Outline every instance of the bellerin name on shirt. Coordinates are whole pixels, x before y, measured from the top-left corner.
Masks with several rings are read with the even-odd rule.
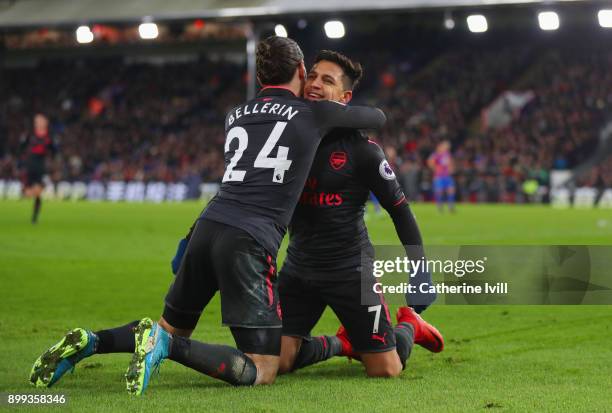
[[[289,105],[267,102],[269,103],[261,103],[247,104],[234,110],[229,116],[228,121],[228,125],[232,125],[234,121],[244,116],[260,114],[272,114],[285,117],[290,120],[300,112]]]

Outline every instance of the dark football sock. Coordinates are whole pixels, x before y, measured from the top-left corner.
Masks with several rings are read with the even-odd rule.
[[[342,349],[342,345],[339,339],[335,336],[319,336],[307,340],[303,340],[300,349],[293,366],[293,370],[305,367],[328,359],[341,353]]]
[[[41,208],[41,202],[42,204],[41,198],[42,197],[38,196],[34,199],[34,204],[32,218],[32,223],[36,223],[38,218],[39,213]]]
[[[114,353],[134,353],[135,349],[135,341],[134,328],[138,325],[140,320],[137,320],[123,326],[111,329],[98,331],[94,333],[98,338],[97,346],[95,351],[97,354]]]
[[[405,368],[407,361],[410,356],[412,349],[414,345],[414,329],[412,325],[405,322],[401,322],[394,328],[394,332],[396,340],[396,349],[402,363],[403,368]]]
[[[183,337],[173,336],[171,342],[169,356],[168,358],[185,366],[236,386],[245,385],[253,385],[257,377],[257,369],[253,361],[242,352],[232,347],[224,345],[207,344]]]

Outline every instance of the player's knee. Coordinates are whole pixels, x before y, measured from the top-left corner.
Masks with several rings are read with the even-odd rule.
[[[279,368],[278,373],[281,374],[285,374],[291,372],[293,369],[294,360],[292,359],[285,358],[281,358],[279,364]]]
[[[399,376],[401,372],[401,369],[397,369],[394,367],[384,367],[371,372],[367,372],[367,376],[369,377],[386,378],[394,378]]]
[[[294,369],[294,365],[302,343],[302,339],[294,337],[287,336],[283,336],[281,340],[281,347],[279,363],[279,374],[284,374],[292,372]]]
[[[263,375],[257,380],[256,384],[259,385],[269,385],[274,383],[276,378],[276,375],[268,374],[267,375]]]
[[[272,365],[268,363],[262,363],[264,364],[253,365],[257,367],[255,367],[256,380],[254,384],[259,385],[265,385],[274,383],[278,372],[278,365]]]
[[[282,352],[279,362],[278,374],[284,374],[292,372],[294,370],[294,366],[297,353]]]
[[[248,386],[256,384],[258,377],[258,369],[254,362],[247,356],[243,355],[240,357],[236,357],[236,359],[232,361],[233,375],[232,373],[230,383],[235,386]]]
[[[395,363],[385,363],[377,366],[373,368],[367,368],[366,371],[368,377],[391,378],[397,377],[401,374],[402,370],[402,366],[400,362]]]

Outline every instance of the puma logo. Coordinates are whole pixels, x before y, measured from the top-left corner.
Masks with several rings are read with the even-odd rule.
[[[387,333],[383,333],[385,334],[381,336],[377,334],[372,334],[371,338],[375,340],[379,341],[384,345],[386,345],[386,337]]]

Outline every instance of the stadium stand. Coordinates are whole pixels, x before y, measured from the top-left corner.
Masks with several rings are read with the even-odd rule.
[[[594,150],[598,134],[612,105],[612,54],[608,50],[566,47],[561,41],[540,53],[536,47],[470,48],[450,48],[415,68],[415,53],[404,59],[373,54],[366,61],[370,77],[359,92],[359,98],[383,107],[390,121],[377,138],[383,145],[411,200],[431,198],[431,175],[423,163],[438,141],[448,139],[452,141],[459,200],[474,202],[527,202],[546,198],[530,196],[524,185],[534,181],[541,187],[549,186],[549,170],[572,168],[587,158]],[[160,64],[131,62],[118,58],[49,59],[36,67],[3,68],[0,98],[5,103],[0,110],[5,132],[4,144],[0,141],[0,179],[18,179],[23,172],[20,164],[19,139],[29,130],[32,114],[38,111],[48,114],[61,143],[61,151],[50,163],[50,177],[53,181],[130,180],[171,182],[182,181],[196,187],[199,182],[218,182],[223,172],[223,121],[226,111],[245,94],[245,69],[243,64],[200,59]],[[480,127],[480,112],[505,90],[531,90],[536,96],[506,128],[485,130]],[[609,162],[592,169],[581,181],[604,187],[611,187]]]

